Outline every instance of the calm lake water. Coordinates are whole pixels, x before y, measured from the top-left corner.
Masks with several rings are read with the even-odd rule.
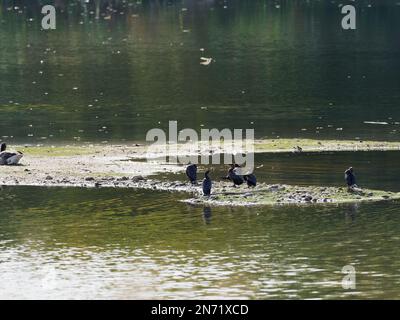
[[[179,128],[255,128],[256,137],[350,138],[399,140],[400,102],[400,7],[389,1],[359,1],[358,30],[346,32],[340,28],[341,15],[337,3],[324,4],[313,1],[282,1],[279,9],[274,1],[229,1],[224,4],[211,1],[150,1],[143,4],[122,5],[111,19],[103,7],[97,20],[95,9],[79,12],[78,6],[67,6],[58,17],[56,31],[41,32],[39,8],[0,9],[0,139],[11,143],[116,142],[144,141],[147,129],[157,127],[166,128],[168,120],[179,120]],[[235,208],[209,208],[189,206],[178,201],[189,195],[133,190],[58,188],[2,187],[0,191],[0,298],[112,298],[131,299],[154,298],[400,298],[400,219],[398,202],[334,206]],[[344,168],[355,166],[359,185],[371,188],[399,191],[400,153],[394,152],[256,155],[259,181],[305,185],[342,185]],[[356,290],[342,290],[342,267],[351,264],[356,268]],[[201,56],[215,59],[208,67],[200,65]],[[367,124],[363,121],[383,121],[386,125]],[[224,172],[217,168],[213,179]]]
[[[213,1],[150,1],[145,6],[129,0],[110,20],[96,19],[94,8],[80,14],[76,6],[68,6],[58,17],[56,31],[41,32],[39,9],[9,10],[4,6],[0,12],[0,134],[21,143],[44,141],[99,141],[144,140],[147,130],[156,127],[167,128],[168,120],[179,120],[179,128],[249,128],[255,128],[257,137],[289,137],[399,139],[400,61],[400,6],[394,1],[360,1],[357,19],[359,27],[354,32],[341,29],[341,14],[337,3],[306,1],[282,1],[279,9],[274,5],[280,1]],[[215,59],[208,67],[200,65],[201,56]],[[363,121],[384,121],[389,125],[365,125]]]

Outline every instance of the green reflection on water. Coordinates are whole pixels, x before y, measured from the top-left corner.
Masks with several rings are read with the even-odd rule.
[[[20,141],[55,140],[61,141],[144,140],[146,131],[153,127],[166,128],[168,120],[179,120],[180,126],[200,129],[201,123],[206,127],[256,128],[256,136],[343,138],[398,139],[395,122],[399,120],[398,102],[399,98],[399,45],[398,38],[400,6],[389,2],[368,8],[364,2],[360,3],[359,25],[355,32],[344,32],[340,27],[341,14],[335,6],[302,2],[287,2],[278,9],[269,1],[231,1],[227,9],[215,2],[194,3],[190,1],[182,5],[179,1],[157,5],[151,2],[123,8],[125,15],[115,15],[112,20],[96,19],[91,13],[81,16],[75,6],[59,15],[57,31],[41,32],[39,24],[40,15],[32,8],[21,13],[3,10],[1,14],[0,43],[0,133]],[[201,56],[213,57],[216,62],[207,67],[199,65]],[[386,126],[366,125],[363,121],[388,121],[393,124]],[[28,16],[34,16],[36,20],[29,22]],[[188,11],[181,10],[186,5]]]

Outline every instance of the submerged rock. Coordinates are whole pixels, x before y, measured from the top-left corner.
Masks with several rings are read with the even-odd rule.
[[[136,182],[140,181],[144,181],[146,179],[142,176],[141,175],[133,177],[132,177],[131,181]]]

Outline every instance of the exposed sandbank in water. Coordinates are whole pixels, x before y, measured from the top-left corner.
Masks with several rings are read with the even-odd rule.
[[[210,199],[201,196],[200,186],[194,187],[180,181],[160,181],[148,177],[161,172],[181,172],[186,168],[178,164],[170,164],[159,161],[142,161],[147,156],[155,158],[166,155],[162,153],[147,154],[147,145],[105,145],[40,146],[18,146],[14,149],[24,151],[24,157],[19,166],[0,166],[0,185],[54,186],[71,187],[113,187],[150,189],[187,192],[196,196],[186,201],[194,204],[198,203],[214,205],[261,205],[303,203],[334,203],[387,200],[400,198],[400,194],[374,190],[366,190],[361,194],[347,192],[344,188],[320,187],[302,187],[283,185],[272,185],[260,184],[254,189],[248,189],[245,185],[237,189],[232,188],[230,183],[222,182],[214,182],[213,195]],[[292,152],[299,152],[297,146],[301,147],[304,152],[343,151],[380,151],[400,150],[400,142],[382,142],[338,141],[334,140],[324,141],[301,139],[279,139],[275,140],[257,140],[254,147],[255,153]],[[195,151],[192,146],[186,144],[178,148],[179,155],[232,153],[244,151],[220,145],[211,146],[202,142]]]

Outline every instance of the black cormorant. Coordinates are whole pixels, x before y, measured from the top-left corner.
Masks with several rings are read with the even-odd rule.
[[[212,182],[209,176],[209,171],[208,169],[205,173],[205,177],[202,184],[202,188],[204,196],[210,196],[211,192],[212,184]]]
[[[192,184],[196,184],[197,182],[197,165],[195,164],[189,164],[186,169],[186,174]]]
[[[244,179],[247,183],[248,187],[255,187],[257,183],[257,181],[256,177],[252,172],[251,174],[245,175],[244,174]]]
[[[349,188],[353,187],[357,187],[356,182],[356,181],[353,168],[351,167],[345,171],[345,179],[347,184]]]
[[[236,164],[232,164],[230,169],[229,169],[227,178],[233,182],[235,187],[238,185],[239,185],[243,184],[244,180],[242,176],[238,174],[237,173],[236,169],[240,167]]]

